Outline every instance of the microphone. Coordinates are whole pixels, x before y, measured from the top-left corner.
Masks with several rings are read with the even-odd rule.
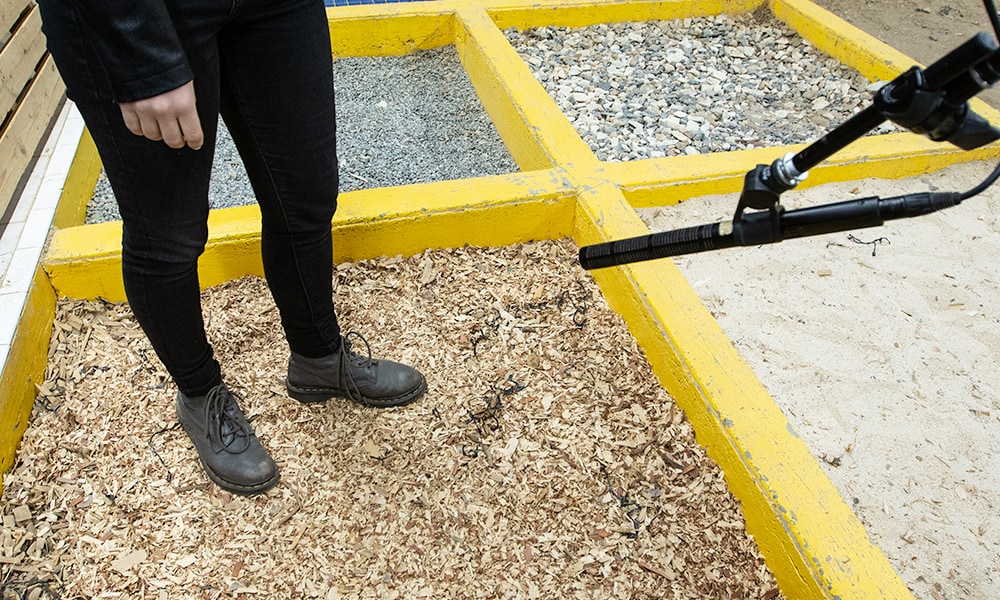
[[[732,247],[737,245],[732,235],[732,221],[702,225],[592,245],[581,247],[579,254],[579,260],[584,269],[589,270],[608,267],[671,256],[675,256]]]
[[[740,246],[755,246],[789,239],[884,225],[884,221],[919,216],[958,205],[962,200],[962,195],[954,192],[923,192],[885,198],[871,197],[787,211],[779,206],[774,210],[746,212],[738,219],[668,231],[581,247],[578,259],[585,270],[590,270],[667,257]]]

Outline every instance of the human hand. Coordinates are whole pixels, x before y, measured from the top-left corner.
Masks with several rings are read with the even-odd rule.
[[[186,145],[195,150],[200,149],[204,141],[204,136],[196,108],[196,103],[193,80],[173,90],[152,97],[130,102],[120,103],[120,109],[126,126],[132,133],[156,141],[162,141],[172,148],[179,149]]]

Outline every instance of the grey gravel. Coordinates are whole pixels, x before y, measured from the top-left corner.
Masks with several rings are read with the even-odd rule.
[[[334,71],[337,103],[338,153],[342,191],[457,179],[515,172],[518,168],[493,126],[452,46],[397,57],[346,58],[335,60]],[[243,164],[221,119],[208,200],[213,208],[245,205],[256,201]],[[87,212],[87,223],[120,219],[112,190],[102,172]]]
[[[870,104],[876,84],[822,53],[767,13],[597,25],[574,29],[555,27],[505,31],[509,40],[600,160],[623,161],[687,154],[710,153],[814,141]],[[484,110],[452,46],[398,57],[348,58],[335,61],[341,187],[343,191],[515,172],[517,168]],[[210,203],[213,208],[251,203],[255,200],[240,160],[224,127],[220,127],[219,144],[210,191]],[[102,177],[88,210],[88,223],[119,218],[109,186]],[[887,123],[873,133],[891,132],[895,127]]]
[[[398,57],[376,59],[347,58],[336,61],[338,126],[338,150],[342,191],[510,173],[518,170],[483,107],[458,59],[454,47],[449,47]]]
[[[229,133],[220,118],[209,192],[210,204],[213,208],[238,206],[255,203],[255,195],[246,177],[246,170]],[[105,174],[102,170],[94,190],[94,194],[87,206],[86,223],[96,223],[121,219],[112,188]]]
[[[604,161],[624,161],[654,157],[717,152],[813,141],[870,103],[875,86],[858,73],[817,50],[770,15],[754,14],[659,21],[605,24],[576,29],[545,27],[522,31],[511,28],[504,33],[597,156]],[[876,132],[892,130],[889,124]]]

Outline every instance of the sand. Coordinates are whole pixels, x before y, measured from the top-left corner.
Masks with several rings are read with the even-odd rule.
[[[724,250],[673,259],[807,444],[917,598],[1000,598],[1000,473],[997,458],[1000,454],[1000,280],[995,267],[1000,256],[1000,187],[995,186],[951,209],[923,217],[893,221],[882,227],[790,240],[779,244]],[[887,197],[917,191],[965,191],[986,177],[993,164],[971,163],[905,180],[868,180],[786,192],[781,202],[788,209],[871,196]],[[735,194],[694,199],[673,207],[641,211],[655,232],[731,218],[738,198]]]

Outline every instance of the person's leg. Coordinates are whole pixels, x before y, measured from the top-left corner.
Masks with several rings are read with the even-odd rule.
[[[274,485],[279,477],[276,466],[259,443],[233,397],[225,387],[204,330],[197,265],[207,239],[208,193],[218,116],[218,56],[209,20],[188,21],[182,35],[194,71],[198,109],[206,140],[201,150],[170,149],[166,144],[134,135],[126,128],[108,78],[71,1],[45,0],[41,6],[49,47],[66,84],[69,97],[75,101],[93,137],[119,205],[123,223],[123,278],[128,301],[145,334],[179,388],[177,403],[178,418],[195,444],[209,477],[224,488],[237,493],[258,493]],[[225,2],[218,3],[219,22],[229,13]]]
[[[219,96],[211,76],[198,76],[196,92],[206,138],[202,150],[172,150],[163,143],[136,136],[126,128],[103,67],[75,11],[75,2],[48,0],[41,5],[49,47],[67,87],[69,97],[74,100],[93,137],[120,208],[123,224],[123,278],[129,303],[159,357],[184,393],[201,396],[220,381],[220,372],[204,333],[196,263],[207,237],[207,192],[214,148]],[[213,47],[206,44],[197,57],[201,72],[217,70]]]
[[[307,403],[345,395],[372,406],[393,406],[411,402],[422,394],[427,385],[422,375],[407,365],[361,358],[343,341],[332,301],[332,255],[331,220],[336,208],[338,184],[332,66],[329,32],[322,0],[286,0],[281,2],[245,0],[220,33],[221,111],[245,164],[262,212],[262,251],[266,277],[280,314],[292,355],[289,370],[289,394]]]
[[[332,254],[331,221],[337,202],[338,185],[332,69],[329,36],[322,0],[289,0],[278,2],[247,0],[237,9],[230,24],[220,32],[222,91],[221,111],[246,167],[262,213],[262,259],[267,282],[278,307],[289,346],[296,353],[316,357],[330,354],[340,346],[340,331],[332,300]]]

